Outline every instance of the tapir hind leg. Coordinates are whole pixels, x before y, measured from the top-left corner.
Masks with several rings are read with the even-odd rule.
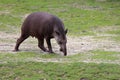
[[[16,44],[14,51],[19,51],[19,47],[22,42],[30,36],[25,34],[24,34],[23,33],[17,41]]]

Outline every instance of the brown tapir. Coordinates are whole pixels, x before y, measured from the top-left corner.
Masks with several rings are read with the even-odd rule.
[[[36,12],[31,14],[25,19],[25,20],[22,25],[21,30],[21,35],[19,39],[17,40],[15,48],[15,52],[16,51],[20,50],[18,49],[21,43],[30,36],[35,37],[38,39],[38,47],[44,51],[46,52],[53,53],[53,52],[50,39],[53,38],[55,38],[60,47],[60,51],[62,51],[66,57],[67,53],[67,49],[66,47],[67,39],[66,37],[67,29],[65,30],[63,22],[57,17],[53,15],[43,12]],[[44,46],[44,39],[46,40],[48,47],[48,51]]]

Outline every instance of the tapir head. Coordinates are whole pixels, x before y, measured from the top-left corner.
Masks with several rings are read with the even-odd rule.
[[[61,31],[57,29],[55,30],[54,31],[54,38],[55,38],[57,42],[60,47],[60,52],[61,50],[64,54],[65,57],[67,54],[67,50],[66,46],[67,40],[66,35],[68,30],[66,30],[68,29],[64,30]]]

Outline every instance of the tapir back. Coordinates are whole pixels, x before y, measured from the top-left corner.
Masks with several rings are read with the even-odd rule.
[[[35,12],[37,13],[33,13],[28,16],[25,20],[22,26],[22,32],[26,32],[25,33],[30,35],[31,36],[36,37],[43,36],[46,37],[44,36],[49,36],[53,37],[53,31],[55,27],[60,28],[57,30],[64,31],[64,27],[62,26],[63,24],[57,17],[47,13],[39,12]]]

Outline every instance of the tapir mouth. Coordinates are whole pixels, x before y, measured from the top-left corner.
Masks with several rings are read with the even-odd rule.
[[[67,52],[65,50],[64,52],[62,48],[60,48],[60,51],[64,53],[64,56],[68,55],[67,54]]]
[[[60,51],[63,52],[62,48],[60,48]]]

